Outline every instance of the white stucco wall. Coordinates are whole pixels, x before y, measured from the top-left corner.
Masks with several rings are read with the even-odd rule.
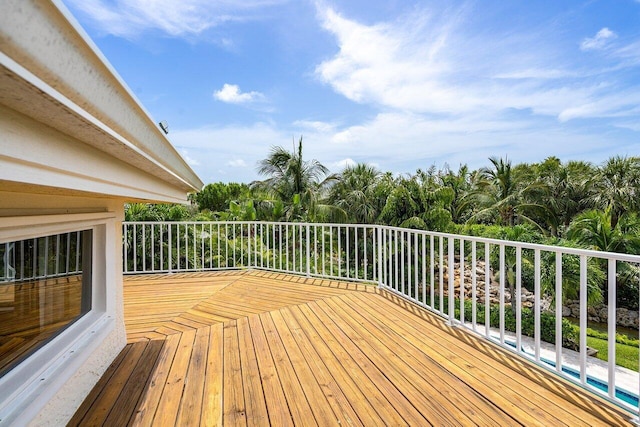
[[[126,342],[123,313],[122,270],[122,236],[123,204],[128,201],[185,202],[187,193],[201,189],[202,182],[181,157],[135,97],[59,1],[21,0],[3,0],[0,15],[0,243],[80,229],[94,228],[94,249],[98,247],[99,256],[93,267],[94,279],[102,282],[94,292],[92,310],[0,380],[0,424],[33,425],[65,425]]]
[[[83,229],[98,223],[103,233],[94,234],[96,254],[105,258],[94,260],[94,279],[101,283],[94,287],[93,305],[92,310],[86,317],[88,327],[84,329],[71,327],[58,336],[52,343],[60,342],[55,351],[48,351],[49,343],[25,362],[0,380],[2,384],[18,384],[18,392],[11,395],[9,401],[1,403],[2,424],[31,425],[65,425],[112,361],[126,344],[124,324],[122,281],[122,225],[124,200],[106,198],[0,191],[0,242],[20,238],[46,234],[64,229]],[[2,392],[6,394],[12,390],[6,390]]]
[[[175,149],[144,108],[60,1],[18,0],[3,0],[0,16],[0,51],[13,60],[101,122],[191,184],[196,183],[201,188],[202,184],[197,176]]]

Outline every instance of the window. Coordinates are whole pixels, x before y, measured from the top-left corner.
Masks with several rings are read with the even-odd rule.
[[[93,230],[87,229],[8,242],[0,244],[0,378],[92,309],[92,252]]]

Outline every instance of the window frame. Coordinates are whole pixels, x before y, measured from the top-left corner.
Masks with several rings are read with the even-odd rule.
[[[114,240],[117,236],[116,223],[116,214],[112,212],[54,215],[41,215],[0,218],[0,244],[13,241],[88,229],[92,230],[91,309],[85,314],[52,338],[44,345],[0,378],[0,420],[4,419],[22,408],[38,406],[47,401],[79,369],[92,353],[115,328],[116,306],[115,287],[109,284],[116,283],[116,266],[121,264],[116,261],[122,253],[117,251]]]

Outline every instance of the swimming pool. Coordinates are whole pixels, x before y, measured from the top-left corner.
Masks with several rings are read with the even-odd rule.
[[[632,406],[637,408],[639,404],[639,397],[635,394],[623,389],[616,387],[615,394],[616,398]],[[597,378],[587,375],[586,380],[587,384],[600,390],[608,394],[609,388],[608,383]],[[577,379],[580,379],[580,372],[573,368],[563,365],[561,370],[565,373]],[[542,357],[539,359],[544,363],[556,368],[556,362]],[[534,354],[527,351],[523,348],[521,348],[521,352],[529,356],[534,357]],[[515,342],[505,340],[505,344],[510,346],[516,348]],[[495,340],[499,342],[498,337],[491,337]]]

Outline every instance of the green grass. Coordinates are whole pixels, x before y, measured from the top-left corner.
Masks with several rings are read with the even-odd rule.
[[[637,346],[631,346],[619,343],[616,343],[616,364],[635,371],[638,371],[639,349]],[[598,350],[597,358],[606,361],[608,360],[608,341],[603,339],[592,337],[587,337],[587,344],[588,346]]]

